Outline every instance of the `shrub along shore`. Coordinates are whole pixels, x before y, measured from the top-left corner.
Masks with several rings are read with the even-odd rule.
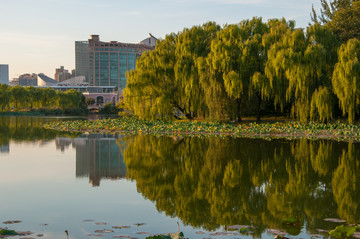
[[[47,124],[43,127],[61,131],[66,131],[88,133],[118,133],[126,135],[136,135],[141,134],[181,136],[196,136],[200,137],[213,136],[223,137],[228,136],[234,137],[267,138],[279,138],[294,139],[299,138],[322,139],[329,139],[343,141],[360,141],[360,126],[341,123],[321,124],[312,122],[305,124],[299,122],[289,121],[269,123],[243,123],[239,124],[233,123],[206,122],[194,121],[159,121],[141,120],[131,117],[124,117],[115,119],[89,120],[69,121],[55,122]]]

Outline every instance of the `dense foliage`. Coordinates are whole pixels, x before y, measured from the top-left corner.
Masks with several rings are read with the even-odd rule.
[[[69,113],[73,112],[78,114],[86,110],[86,106],[85,99],[81,92],[71,89],[65,92],[61,91],[56,91],[51,88],[36,88],[32,86],[27,87],[17,86],[10,87],[10,86],[4,84],[0,84],[0,112],[12,111],[29,110],[37,109],[48,110],[61,109],[62,112]]]
[[[119,139],[129,144],[124,152],[124,160],[126,164],[128,177],[136,181],[137,189],[145,198],[155,202],[156,208],[170,216],[179,217],[185,225],[213,230],[221,226],[238,224],[255,226],[253,238],[260,238],[265,228],[284,228],[289,234],[298,235],[303,227],[310,233],[318,234],[320,230],[333,225],[320,220],[326,218],[340,218],[351,224],[360,221],[359,191],[360,176],[359,172],[360,152],[357,144],[320,140],[297,140],[291,141],[275,140],[269,141],[254,139],[221,139],[213,137],[202,139],[194,137],[160,137],[140,135],[129,139]],[[283,220],[295,216],[299,221],[299,227],[288,227],[283,225]]]
[[[324,0],[320,22],[314,10],[313,17],[315,22],[304,30],[295,27],[295,23],[284,19],[274,19],[264,22],[260,17],[242,21],[238,24],[226,25],[222,28],[212,21],[208,23],[168,35],[163,40],[159,40],[155,50],[144,54],[137,60],[137,68],[127,74],[127,86],[124,91],[125,103],[141,119],[170,119],[184,117],[190,119],[197,117],[212,120],[232,120],[241,121],[242,115],[256,115],[259,121],[262,112],[268,115],[286,113],[304,123],[311,119],[325,122],[342,116],[340,110],[353,123],[358,113],[358,91],[357,83],[360,77],[357,73],[358,56],[357,51],[358,44],[349,38],[357,36],[352,29],[360,29],[351,25],[355,16],[360,15],[360,6],[357,1],[339,1],[330,5]],[[331,26],[340,22],[348,23],[341,34]],[[339,80],[343,82],[352,82],[352,93],[348,95],[349,89],[340,86]],[[340,19],[344,10],[353,12],[349,19]],[[354,67],[346,72],[340,69],[346,65]]]

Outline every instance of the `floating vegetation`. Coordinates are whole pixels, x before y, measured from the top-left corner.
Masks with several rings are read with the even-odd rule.
[[[283,224],[290,226],[299,226],[300,224],[300,220],[296,218],[292,217],[285,219],[282,221],[282,225]]]
[[[127,135],[147,134],[156,135],[195,136],[202,137],[211,136],[224,137],[228,136],[237,137],[262,138],[266,138],[270,140],[273,138],[284,138],[293,139],[298,138],[321,139],[333,139],[345,141],[360,141],[360,126],[342,123],[322,124],[311,122],[306,124],[302,124],[298,122],[253,123],[244,123],[240,124],[230,123],[206,122],[190,121],[192,122],[178,121],[151,121],[141,120],[134,118],[122,117],[124,118],[95,120],[64,121],[48,123],[44,127],[48,129],[63,131],[95,133],[119,133]]]
[[[332,222],[339,223],[345,223],[346,221],[341,219],[333,218],[325,218],[324,221]]]
[[[330,235],[334,237],[341,238],[345,238],[353,236],[354,234],[357,230],[360,231],[360,226],[346,226],[342,225],[335,228],[335,229],[329,232]]]
[[[103,222],[97,222],[94,224],[99,225],[107,225],[109,223]]]
[[[130,226],[114,226],[111,228],[118,229],[127,229],[132,227]]]
[[[141,226],[146,225],[146,223],[136,223],[133,225],[139,226],[137,227]]]
[[[2,223],[4,224],[13,224],[20,223],[23,221],[17,220],[13,221],[6,221]]]
[[[0,231],[0,235],[2,236],[9,235],[18,235],[18,233],[16,231],[12,230],[5,229],[1,229]]]
[[[104,229],[100,230],[95,230],[95,233],[112,233],[115,231],[108,229]]]

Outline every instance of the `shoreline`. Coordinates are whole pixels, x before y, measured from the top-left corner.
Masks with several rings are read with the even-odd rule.
[[[171,136],[206,137],[222,137],[245,138],[280,139],[322,139],[331,140],[360,142],[360,126],[341,123],[325,124],[321,124],[310,122],[307,124],[301,124],[295,121],[291,121],[268,123],[243,123],[239,124],[231,123],[204,122],[194,121],[190,122],[178,121],[171,122],[163,121],[152,121],[140,120],[133,118],[119,118],[115,119],[86,120],[76,121],[69,121],[55,122],[44,125],[45,128],[59,131],[80,132],[87,134],[94,133],[102,133],[132,135],[148,135]]]

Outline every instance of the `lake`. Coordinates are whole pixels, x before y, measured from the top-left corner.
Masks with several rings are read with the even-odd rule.
[[[79,117],[4,117],[0,118],[0,227],[21,231],[32,231],[31,235],[12,237],[17,238],[66,238],[65,230],[69,231],[69,238],[136,238],[143,239],[152,234],[174,233],[178,231],[178,223],[186,238],[272,238],[280,232],[291,238],[327,238],[329,231],[342,224],[340,219],[351,225],[360,221],[360,144],[323,140],[273,140],[209,137],[162,137],[146,135],[129,136],[100,134],[70,134],[46,130],[40,127],[46,122],[64,120],[84,119]],[[289,218],[297,218],[297,222],[289,225],[283,221]]]

